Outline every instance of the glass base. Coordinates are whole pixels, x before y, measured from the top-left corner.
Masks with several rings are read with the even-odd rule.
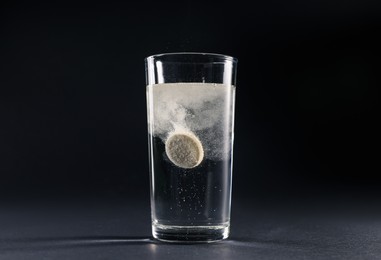
[[[212,226],[181,226],[163,225],[155,223],[152,226],[152,232],[154,238],[164,242],[181,243],[207,243],[219,241],[228,238],[230,229],[228,224]]]

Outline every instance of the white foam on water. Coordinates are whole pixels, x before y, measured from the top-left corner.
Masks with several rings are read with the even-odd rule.
[[[165,142],[169,135],[178,132],[190,132],[198,136],[204,148],[206,157],[212,159],[221,159],[223,154],[229,153],[229,151],[225,151],[227,146],[223,144],[226,139],[226,135],[231,133],[231,112],[232,100],[234,96],[235,87],[221,84],[201,83],[168,83],[162,84],[151,85],[147,87],[148,98],[151,105],[151,120],[153,125],[149,127],[153,135],[159,137]]]

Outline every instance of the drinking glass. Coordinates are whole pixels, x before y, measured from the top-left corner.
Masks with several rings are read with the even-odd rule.
[[[237,59],[226,55],[203,53],[168,53],[150,56],[145,59],[146,68],[149,160],[151,195],[152,232],[155,239],[170,242],[211,242],[225,239],[229,236],[232,180],[235,94]]]

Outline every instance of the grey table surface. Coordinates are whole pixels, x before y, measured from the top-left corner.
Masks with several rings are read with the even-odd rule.
[[[268,259],[381,259],[381,215],[374,210],[375,205],[365,206],[350,206],[338,208],[335,203],[330,206],[314,205],[309,202],[308,206],[292,206],[292,203],[274,206],[247,201],[233,201],[231,235],[228,240],[209,244],[167,244],[156,241],[151,238],[149,201],[129,200],[114,201],[110,203],[93,201],[89,203],[33,205],[18,207],[9,205],[0,207],[0,259],[121,259]]]

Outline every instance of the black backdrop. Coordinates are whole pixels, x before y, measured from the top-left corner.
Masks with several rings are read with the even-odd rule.
[[[184,1],[142,1],[134,2],[112,2],[84,4],[63,2],[39,3],[34,1],[1,3],[0,13],[0,199],[53,198],[99,198],[148,197],[149,187],[144,62],[145,57],[156,53],[186,51],[211,52],[232,55],[239,59],[238,72],[233,195],[237,198],[283,198],[357,196],[378,197],[381,186],[379,161],[380,133],[378,108],[380,79],[378,66],[380,62],[381,5],[374,1],[224,1],[208,2]]]

